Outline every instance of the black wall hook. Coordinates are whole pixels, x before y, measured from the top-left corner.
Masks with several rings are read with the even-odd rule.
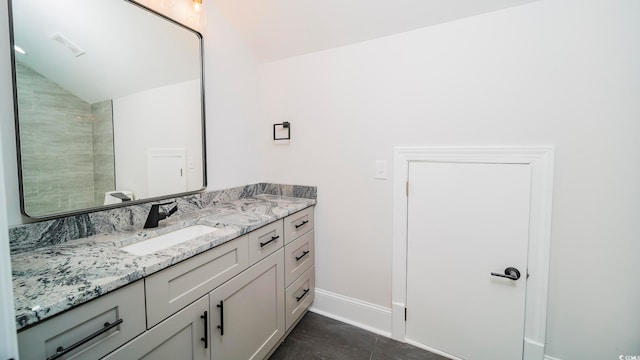
[[[291,126],[289,122],[284,122],[282,123],[273,125],[273,140],[289,140],[291,135],[290,133],[291,131]],[[276,135],[276,129],[279,125],[280,126],[284,129],[287,129],[287,136],[285,137],[277,138]]]

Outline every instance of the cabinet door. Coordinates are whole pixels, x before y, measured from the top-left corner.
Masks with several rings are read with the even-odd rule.
[[[284,284],[284,260],[282,248],[210,293],[211,319],[210,323],[212,347],[212,360],[237,360],[262,359],[276,346],[283,336],[285,331]]]
[[[210,352],[210,347],[206,340],[207,335],[205,330],[207,326],[209,301],[205,296],[126,344],[104,358],[111,360],[121,359],[126,360],[140,359],[157,360],[173,359],[186,360],[209,360]]]

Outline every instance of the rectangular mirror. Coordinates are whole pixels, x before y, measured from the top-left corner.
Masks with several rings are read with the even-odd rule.
[[[205,169],[202,38],[197,32],[151,11],[135,2],[124,0],[10,0],[9,7],[13,51],[14,88],[21,200],[21,210],[27,216],[44,219],[87,212],[198,191],[206,186]]]

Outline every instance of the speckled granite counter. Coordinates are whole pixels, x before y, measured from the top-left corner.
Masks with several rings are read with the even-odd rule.
[[[19,329],[26,327],[140,279],[151,274],[286,216],[315,204],[315,199],[287,197],[279,195],[259,194],[219,203],[174,216],[161,222],[159,228],[144,230],[140,226],[93,235],[12,254],[13,283],[16,312],[16,324]],[[203,224],[221,229],[214,232],[149,255],[138,256],[122,251],[120,247],[195,224]]]

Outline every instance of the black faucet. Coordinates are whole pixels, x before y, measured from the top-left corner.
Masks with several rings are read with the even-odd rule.
[[[158,226],[158,222],[163,219],[167,218],[176,212],[178,208],[177,204],[167,212],[163,211],[160,211],[160,206],[170,205],[173,202],[167,202],[169,203],[153,204],[149,213],[144,226],[145,229],[150,228],[154,228]]]

